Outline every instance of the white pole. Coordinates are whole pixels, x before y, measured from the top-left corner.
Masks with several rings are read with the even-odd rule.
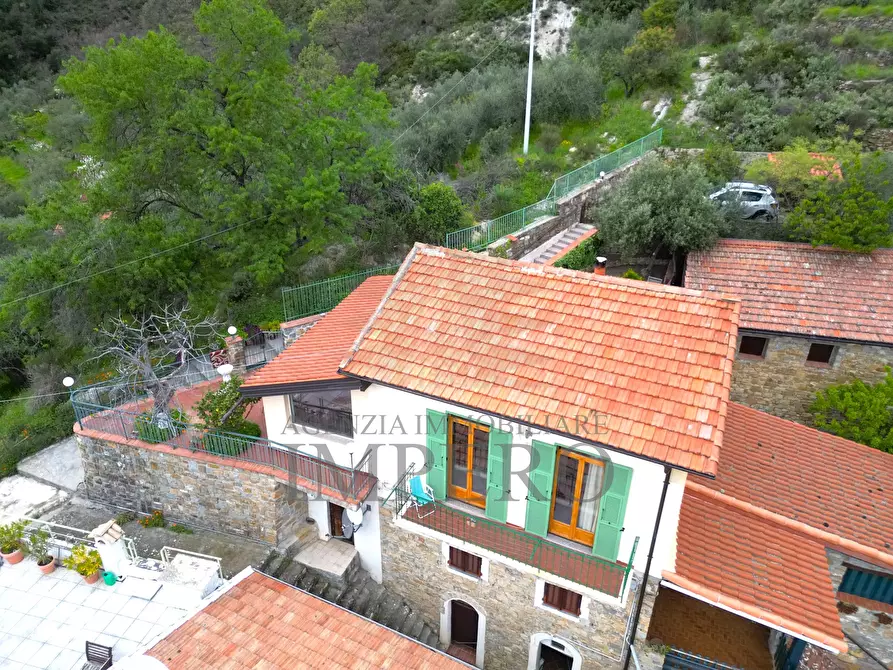
[[[528,66],[527,89],[525,119],[523,149],[523,155],[528,155],[531,114],[532,87],[534,54],[535,48],[534,44],[535,40],[535,26],[537,7],[537,0],[532,0],[532,7],[530,27],[529,61]]]

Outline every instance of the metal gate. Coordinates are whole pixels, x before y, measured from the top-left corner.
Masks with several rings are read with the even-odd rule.
[[[673,648],[665,655],[663,670],[741,670],[741,669],[704,657],[686,652]]]
[[[281,331],[265,331],[259,330],[245,339],[244,343],[245,361],[246,368],[252,368],[261,366],[270,361],[284,349],[284,339]]]

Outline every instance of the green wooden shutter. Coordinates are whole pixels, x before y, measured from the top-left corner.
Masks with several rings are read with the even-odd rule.
[[[447,414],[427,409],[427,437],[426,441],[428,452],[427,457],[428,461],[427,483],[432,489],[436,499],[445,499],[447,490],[447,439],[448,423]]]
[[[504,523],[507,519],[507,509],[508,499],[507,490],[509,485],[508,472],[510,468],[510,452],[512,437],[511,433],[491,428],[489,432],[486,506],[485,511],[488,518]]]
[[[602,496],[592,552],[596,556],[612,561],[617,560],[624,522],[628,496],[633,472],[631,468],[611,463],[613,474],[609,487]]]
[[[546,538],[550,518],[556,456],[556,446],[542,442],[532,441],[532,464],[536,465],[530,470],[530,489],[527,496],[528,502],[525,529],[529,532]]]

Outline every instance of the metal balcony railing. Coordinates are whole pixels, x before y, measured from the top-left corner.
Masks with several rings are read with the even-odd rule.
[[[628,563],[611,562],[581,551],[576,551],[543,538],[481,516],[474,515],[439,501],[423,506],[421,512],[412,505],[409,481],[414,474],[411,470],[406,472],[385,501],[387,502],[393,497],[397,512],[403,519],[562,578],[619,598],[624,593],[635,555],[639,539],[635,539]]]

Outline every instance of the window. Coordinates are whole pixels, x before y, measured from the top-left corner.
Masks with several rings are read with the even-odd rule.
[[[485,425],[450,416],[448,430],[448,450],[450,462],[449,471],[449,496],[482,508],[486,505],[489,428]]]
[[[481,577],[482,573],[481,569],[482,563],[482,559],[467,552],[461,550],[454,547],[449,547],[449,554],[448,565],[453,568],[467,574],[477,577]]]
[[[831,364],[835,348],[834,345],[827,344],[813,343],[810,347],[807,357],[807,362],[819,365],[827,366]]]
[[[331,433],[353,438],[352,412],[350,390],[337,390],[311,393],[295,394],[291,396],[292,422],[298,425],[316,429],[322,433]]]
[[[599,506],[601,498],[604,469],[602,462],[579,453],[559,450],[553,490],[552,510],[548,531],[565,538],[589,546],[593,545]]]
[[[893,574],[848,566],[838,590],[840,594],[848,594],[885,604],[893,606]]]
[[[748,191],[744,191],[742,194],[742,200],[745,202],[759,202],[764,196],[764,194],[758,192]]]
[[[546,583],[544,586],[543,599],[543,604],[563,612],[576,616],[580,616],[581,612],[582,599],[581,595],[560,587]]]
[[[752,336],[742,336],[740,340],[738,352],[743,356],[752,357],[764,358],[769,338]]]

